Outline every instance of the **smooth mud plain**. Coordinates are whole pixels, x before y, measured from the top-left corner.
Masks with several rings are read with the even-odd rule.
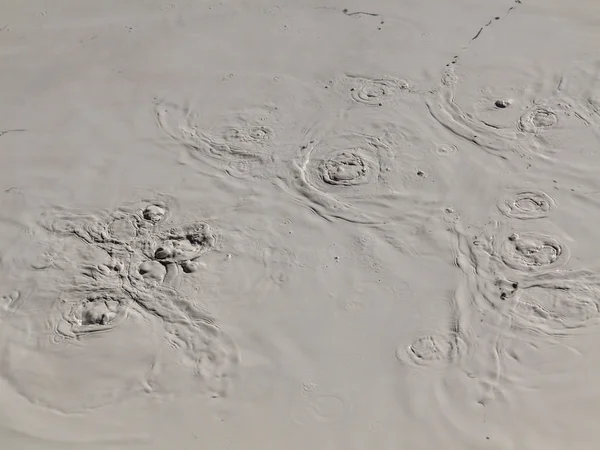
[[[600,179],[600,8],[596,3],[529,0],[329,2],[209,1],[8,2],[0,8],[0,383],[0,439],[4,449],[342,449],[346,450],[423,449],[596,449],[600,445],[598,373],[600,369]]]

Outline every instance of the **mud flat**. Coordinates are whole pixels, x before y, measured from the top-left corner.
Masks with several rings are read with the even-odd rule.
[[[600,110],[599,7],[591,1],[572,5],[531,0],[456,1],[276,2],[269,0],[88,2],[35,0],[0,6],[0,280],[0,436],[5,448],[42,449],[415,449],[596,449],[600,444],[596,421],[599,411],[600,265],[596,259],[600,236]]]

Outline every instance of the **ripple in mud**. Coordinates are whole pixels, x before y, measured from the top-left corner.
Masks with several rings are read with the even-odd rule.
[[[442,144],[435,147],[434,148],[434,153],[436,156],[447,157],[451,156],[457,153],[458,149],[455,145],[446,144]]]
[[[146,280],[152,280],[158,284],[162,283],[165,278],[167,271],[164,265],[158,262],[149,260],[151,261],[145,261],[139,264],[138,269],[139,274]]]
[[[186,224],[157,232],[149,235],[145,239],[137,241],[131,258],[131,267],[129,273],[130,283],[140,288],[146,288],[160,285],[164,283],[176,288],[180,272],[191,273],[196,272],[199,266],[198,260],[208,252],[216,248],[218,236],[209,224],[202,222],[191,222]]]
[[[169,287],[176,289],[180,287],[182,282],[180,266],[176,263],[170,262],[169,263],[153,260],[142,255],[134,254],[128,264],[128,270],[125,281],[127,285],[136,290],[142,292],[150,293],[162,287]]]
[[[460,266],[475,266],[474,269],[489,282],[493,282],[501,275],[518,282],[520,277],[532,274],[541,273],[562,268],[570,260],[570,249],[563,243],[549,235],[533,231],[510,232],[506,227],[501,227],[499,222],[490,224],[475,236],[467,234],[458,221],[451,229],[457,238],[459,257],[456,262]]]
[[[157,236],[158,246],[154,252],[154,258],[161,261],[181,263],[187,261],[193,260],[214,249],[217,243],[217,235],[211,228],[209,224],[201,222],[194,222],[173,228]]]
[[[497,227],[482,232],[474,236],[458,222],[453,224],[456,239],[456,262],[464,276],[458,299],[467,313],[460,317],[461,329],[478,329],[481,343],[493,359],[484,358],[483,372],[477,375],[485,380],[485,397],[505,392],[509,385],[525,386],[531,380],[515,374],[513,369],[522,370],[532,362],[520,352],[530,344],[536,346],[550,344],[554,351],[563,346],[555,337],[588,333],[598,329],[600,302],[598,275],[589,271],[555,270],[566,261],[565,249],[553,239],[538,233],[520,233],[511,240],[503,240]],[[555,371],[557,359],[549,358],[555,363],[535,367],[536,375],[555,376],[547,370],[549,365]],[[536,350],[534,356],[543,358],[542,362],[548,362],[548,356]],[[500,239],[500,248],[493,244]],[[510,263],[506,266],[507,255]]]
[[[482,238],[472,240],[463,231],[458,231],[460,266],[465,274],[472,305],[477,307],[491,323],[495,323],[498,335],[510,336],[517,330],[525,330],[538,335],[562,335],[583,332],[598,322],[600,299],[600,280],[597,274],[586,270],[568,270],[560,269],[568,260],[567,248],[554,239],[538,233],[521,233],[504,242],[503,251],[496,254]],[[509,278],[501,273],[508,268],[514,269]]]
[[[269,158],[268,154],[275,142],[275,133],[273,129],[260,123],[276,123],[276,118],[271,116],[277,111],[273,108],[262,107],[264,108],[255,108],[236,113],[220,118],[219,124],[209,129],[205,135],[214,154],[221,152],[223,157]]]
[[[474,144],[488,152],[503,159],[510,159],[514,156],[529,157],[542,153],[549,155],[563,149],[572,142],[572,132],[587,133],[590,125],[589,114],[581,104],[563,91],[562,86],[553,80],[554,75],[540,68],[524,66],[510,70],[510,75],[499,77],[493,72],[500,71],[505,75],[507,68],[490,66],[469,72],[467,68],[463,67],[457,82],[450,86],[440,86],[426,101],[431,116],[449,131],[458,137]],[[480,80],[503,79],[501,84],[490,86],[481,84]],[[511,98],[499,103],[498,98]]]
[[[227,396],[232,388],[232,382],[239,364],[239,354],[236,344],[226,332],[218,327],[213,318],[189,298],[174,289],[161,288],[148,292],[133,290],[131,294],[137,306],[157,320],[164,330],[161,334],[167,353],[161,352],[150,387],[158,396],[184,396],[207,395],[214,398]]]
[[[144,238],[165,221],[169,214],[170,206],[174,201],[161,195],[153,199],[140,199],[127,203],[113,210],[100,210],[93,212],[60,207],[56,207],[44,216],[40,222],[41,227],[53,234],[77,237],[87,243],[98,247],[107,252],[119,252],[128,251],[132,242]]]
[[[519,191],[502,202],[497,205],[501,213],[510,218],[514,218],[522,220],[543,218],[548,216],[548,214],[555,205],[554,199],[542,191],[536,190],[530,190],[526,191]]]
[[[223,398],[228,396],[232,390],[240,359],[239,351],[233,339],[215,325],[203,324],[183,327],[179,325],[170,325],[166,327],[168,343],[178,350],[177,363],[187,369],[187,374],[181,373],[177,375],[158,378],[156,384],[158,391],[163,391],[168,395],[182,395],[187,398],[191,395],[207,395],[213,398]],[[185,375],[186,382],[181,381]],[[169,371],[165,367],[165,372]]]
[[[128,218],[115,218],[109,225],[107,229],[107,235],[112,236],[118,242],[129,242],[134,239],[137,235],[137,228],[136,223]]]
[[[188,149],[188,153],[193,160],[202,165],[197,167],[209,173],[211,169],[238,178],[262,178],[268,176],[264,172],[270,170],[276,150],[281,144],[275,129],[268,125],[278,124],[277,107],[264,105],[222,115],[204,124],[197,112],[189,107],[182,107],[175,104],[161,104],[157,109],[158,124],[162,131],[177,143]]]
[[[369,170],[369,161],[364,159],[358,154],[350,152],[342,151],[324,162],[321,167],[321,176],[323,181],[328,184],[335,185],[342,185],[347,186],[361,184],[366,181]]]
[[[458,363],[466,357],[469,349],[465,340],[459,335],[455,333],[444,333],[442,334],[433,334],[420,337],[408,346],[398,348],[396,352],[396,356],[400,361],[417,368],[443,368],[450,365]]]
[[[156,204],[150,204],[143,209],[142,213],[142,217],[146,220],[151,222],[156,223],[160,222],[165,216],[167,212],[166,208],[164,206],[160,206]]]
[[[164,287],[143,291],[125,283],[120,290],[98,288],[96,284],[70,290],[61,294],[57,307],[21,319],[22,333],[17,329],[4,344],[2,375],[23,397],[34,404],[63,413],[76,413],[88,411],[124,401],[135,395],[151,394],[159,398],[179,396],[224,397],[229,394],[239,361],[239,354],[235,343],[198,304],[180,292]]]
[[[408,82],[404,79],[392,77],[375,77],[349,74],[337,80],[334,84],[338,91],[343,95],[348,95],[350,99],[357,103],[372,106],[381,106],[395,103],[400,101],[403,93],[411,92],[411,88]]]
[[[535,107],[526,112],[519,120],[518,126],[520,130],[529,133],[539,133],[557,124],[558,120],[556,113],[548,107],[536,106]]]
[[[304,425],[312,423],[334,423],[343,419],[348,413],[350,408],[347,401],[340,396],[332,394],[321,394],[312,392],[305,395],[300,404],[293,407],[290,417],[291,421],[297,425]]]
[[[54,301],[25,327],[30,343],[25,342],[23,351],[14,345],[6,350],[12,366],[4,368],[4,377],[26,398],[35,403],[57,411],[68,413],[85,411],[120,401],[136,392],[154,392],[157,396],[190,395],[227,396],[239,359],[235,343],[197,303],[177,289],[181,272],[190,273],[197,270],[201,256],[217,247],[217,235],[212,226],[205,222],[187,221],[182,225],[165,228],[169,207],[163,202],[136,202],[111,211],[94,212],[57,210],[42,220],[43,229],[51,231],[46,240],[66,243],[60,246],[70,264],[49,274],[52,283],[61,289],[58,301]],[[97,368],[98,362],[87,367],[96,369],[97,373],[86,373],[87,380],[74,388],[81,401],[64,393],[77,378],[69,373],[95,353],[107,366],[104,371]],[[35,374],[46,364],[50,369],[55,393],[42,392],[47,384]],[[132,326],[144,335],[147,349],[128,345]],[[110,395],[102,387],[96,392],[89,386],[97,376],[107,376],[106,380],[97,381],[100,386],[106,381]],[[44,339],[55,344],[40,354],[37,342]],[[132,358],[132,367],[125,361],[127,351],[140,352]],[[77,238],[84,242],[80,247],[68,245],[69,238]],[[14,369],[24,373],[28,384],[22,383]],[[108,349],[120,347],[113,360]],[[21,354],[31,356],[32,364],[21,358]],[[77,390],[79,385],[91,391],[86,394]],[[107,342],[107,348],[97,346],[100,341]],[[79,253],[79,247],[95,251]],[[117,367],[125,373],[119,378]],[[84,253],[90,260],[80,260]],[[7,297],[12,302],[20,299]]]
[[[156,198],[146,200],[142,199],[127,203],[112,211],[87,212],[57,208],[40,222],[43,228],[51,232],[54,238],[58,235],[77,237],[86,243],[91,248],[95,248],[103,252],[113,260],[109,269],[105,264],[95,265],[92,271],[86,270],[87,275],[94,278],[112,271],[125,277],[135,265],[135,271],[144,279],[155,282],[166,278],[164,271],[170,263],[185,261],[187,254],[191,259],[204,253],[212,237],[203,233],[208,225],[193,223],[165,231],[165,226],[170,215],[172,200]],[[164,267],[162,269],[150,264],[153,261],[160,261]],[[163,239],[165,248],[161,253],[159,247]],[[71,261],[76,255],[64,254]]]
[[[586,62],[569,68],[564,72],[559,85],[560,92],[567,98],[577,111],[582,113],[582,119],[598,129],[600,126],[600,68],[598,62],[588,63]]]
[[[360,134],[350,134],[344,134],[324,136],[320,141],[313,142],[307,150],[304,158],[298,166],[297,181],[297,186],[302,194],[316,206],[321,207],[325,215],[348,217],[351,222],[356,214],[356,220],[361,221],[360,217],[369,215],[359,211],[354,211],[350,203],[352,198],[372,195],[378,191],[385,192],[386,177],[392,168],[392,154],[388,143],[382,138]]]
[[[385,120],[374,109],[366,113],[361,110],[360,114],[349,112],[342,126],[324,120],[306,132],[307,141],[299,147],[299,154],[290,162],[292,173],[282,180],[299,202],[328,221],[337,220],[374,225],[392,221],[395,217],[401,222],[410,221],[411,225],[433,211],[437,196],[429,196],[429,190],[441,188],[438,178],[424,176],[432,169],[422,161],[422,154],[413,143],[423,138],[412,126],[405,129]],[[422,212],[429,207],[428,213]]]
[[[514,325],[532,333],[545,336],[557,336],[589,332],[590,328],[600,323],[600,292],[597,275],[583,271],[564,271],[534,278],[523,284],[518,293],[517,303],[511,313]]]
[[[128,315],[126,320],[120,321],[123,317],[117,309],[110,312],[111,306],[103,310],[91,308],[94,302],[83,301],[81,309],[61,317],[59,309],[52,309],[18,318],[5,326],[5,335],[2,342],[2,363],[0,370],[3,380],[26,401],[38,407],[63,414],[85,413],[100,408],[121,403],[137,395],[143,394],[156,361],[156,347],[155,330],[145,321],[134,315]],[[101,330],[107,331],[112,326],[111,332],[95,333]],[[120,322],[116,327],[115,320]]]
[[[188,152],[190,164],[207,175],[218,176],[226,175],[243,179],[255,178],[268,180],[275,169],[275,159],[285,148],[289,141],[289,136],[302,131],[298,127],[298,117],[305,117],[314,111],[314,105],[319,104],[319,98],[315,87],[310,87],[296,78],[280,76],[276,77],[253,74],[247,74],[243,79],[244,86],[239,85],[240,93],[251,89],[262,102],[249,104],[247,98],[234,98],[229,104],[226,97],[220,102],[224,105],[232,104],[237,106],[227,108],[220,112],[213,109],[208,115],[204,113],[201,104],[194,104],[188,99],[181,101],[160,101],[155,108],[158,127],[162,133]],[[239,80],[231,78],[228,82],[232,89]],[[235,89],[230,93],[235,96]]]
[[[564,265],[569,260],[569,252],[566,246],[555,239],[549,236],[532,232],[510,234],[499,250],[501,259],[507,266],[516,270],[529,272],[552,269],[555,269]]]
[[[24,299],[24,296],[22,292],[18,290],[14,290],[4,295],[0,296],[0,318],[11,315],[17,311],[18,311]]]
[[[522,294],[518,306],[518,312],[515,313],[527,328],[537,328],[548,334],[561,334],[568,330],[581,328],[598,319],[600,311],[598,301],[598,292],[588,292],[584,289],[577,290],[567,289],[554,290],[548,293],[545,289],[532,288]]]
[[[172,103],[162,103],[157,108],[157,116],[159,128],[178,144],[188,149],[188,154],[196,161],[220,172],[224,172],[235,177],[253,177],[260,176],[260,172],[269,162],[272,158],[276,143],[274,130],[262,123],[273,123],[277,120],[274,116],[276,109],[267,107],[259,107],[241,111],[220,117],[216,125],[207,122],[204,126],[198,112],[188,106],[182,106]]]
[[[76,234],[82,239],[91,241],[97,244],[102,245],[106,248],[109,246],[122,246],[130,242],[137,237],[141,224],[138,216],[125,213],[118,211],[114,211],[106,219],[91,217]]]
[[[495,280],[494,284],[497,288],[499,293],[499,299],[504,302],[505,300],[513,297],[517,291],[519,287],[519,282],[514,282],[503,278],[499,278]]]
[[[122,323],[126,318],[129,305],[132,301],[124,292],[116,290],[100,290],[91,292],[79,291],[68,292],[61,296],[61,306],[67,308],[62,323],[59,323],[56,330],[59,335],[66,337],[75,337],[84,336],[88,334],[110,330]]]

